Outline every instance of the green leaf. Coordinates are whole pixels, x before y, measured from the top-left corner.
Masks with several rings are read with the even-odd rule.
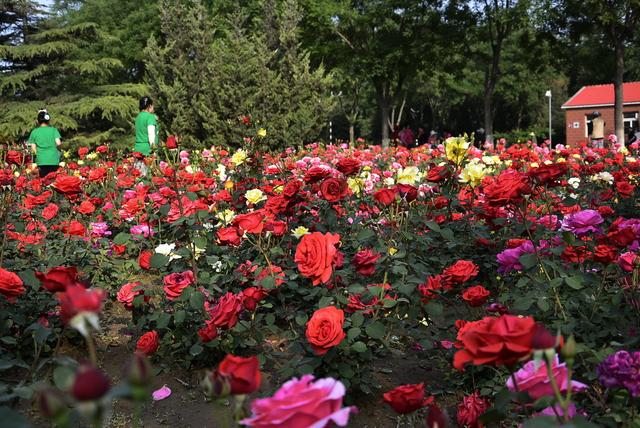
[[[123,245],[129,242],[131,235],[127,233],[123,232],[121,232],[117,234],[113,240],[113,243],[117,245]]]
[[[529,269],[536,265],[537,265],[538,261],[537,255],[534,253],[528,253],[521,255],[519,258],[520,263],[522,264],[525,269]]]
[[[352,348],[355,352],[362,353],[367,351],[367,347],[364,342],[358,341],[351,345],[351,350]]]
[[[295,318],[296,323],[300,326],[305,326],[307,322],[308,318],[306,315],[297,315]]]
[[[547,428],[557,426],[556,418],[548,416],[541,416],[525,421],[522,428]]]
[[[195,310],[199,311],[203,310],[204,304],[204,300],[205,300],[204,296],[201,292],[197,291],[196,291],[191,294],[189,301],[190,307]]]
[[[427,221],[426,224],[427,227],[433,231],[436,232],[440,233],[441,229],[439,225],[436,222],[432,221]]]
[[[443,238],[448,241],[453,241],[454,239],[454,234],[452,230],[448,228],[444,228],[446,229],[441,229],[440,233]]]
[[[330,296],[325,296],[321,298],[318,304],[318,308],[323,308],[332,305],[334,299]]]
[[[197,344],[192,345],[189,350],[190,355],[195,356],[199,355],[203,350],[203,348],[199,343],[195,343]]]
[[[3,428],[31,428],[32,426],[23,415],[16,411],[7,407],[3,406],[0,409],[0,420],[2,423]]]
[[[349,329],[347,333],[347,338],[349,341],[353,341],[356,338],[361,334],[361,329],[357,327],[353,327]]]
[[[183,323],[185,319],[186,315],[186,311],[182,310],[180,310],[176,312],[174,316],[174,323],[177,325],[179,325]]]
[[[364,317],[362,313],[358,312],[359,313],[354,313],[350,318],[352,327],[359,327],[363,324],[364,320]]]
[[[23,281],[24,284],[34,289],[38,289],[40,286],[40,281],[36,278],[35,273],[33,270],[27,270],[18,273],[19,278]]]
[[[356,238],[356,242],[361,243],[368,240],[376,235],[375,234],[371,229],[361,229],[358,233]]]
[[[384,325],[378,321],[376,321],[366,326],[365,330],[368,336],[374,339],[382,339],[386,333],[386,329]]]
[[[566,284],[573,289],[578,290],[582,289],[583,288],[582,281],[582,277],[578,276],[572,276],[570,277],[566,277],[565,280]]]
[[[443,307],[440,303],[434,302],[433,301],[428,303],[424,306],[426,313],[430,316],[441,316],[443,313]]]
[[[169,257],[166,256],[158,253],[154,253],[150,259],[150,263],[151,267],[158,269],[166,266],[169,262]]]
[[[53,374],[53,379],[54,383],[58,388],[62,390],[66,390],[71,387],[74,377],[74,371],[70,367],[64,366],[59,366],[54,369]]]

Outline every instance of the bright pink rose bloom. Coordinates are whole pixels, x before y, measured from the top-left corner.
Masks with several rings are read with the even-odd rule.
[[[335,425],[342,427],[347,425],[350,413],[357,410],[353,407],[341,407],[346,389],[340,381],[330,378],[319,379],[315,381],[313,375],[305,375],[301,379],[293,378],[281,386],[272,397],[254,400],[251,404],[252,416],[241,421],[241,424],[252,427],[267,428],[283,427],[290,428],[323,428]]]
[[[547,365],[541,361],[536,369],[536,362],[532,360],[527,363],[519,370],[514,373],[519,391],[526,392],[535,400],[545,396],[553,396],[554,392],[548,376]],[[552,369],[557,385],[564,394],[568,389],[568,380],[566,364],[564,363],[560,364],[557,355],[552,361]],[[572,389],[573,393],[580,392],[586,389],[588,385],[575,381],[571,381]],[[517,391],[514,387],[513,379],[509,378],[506,385],[510,391]]]
[[[626,272],[632,272],[636,263],[637,255],[632,252],[627,252],[619,256],[618,263],[622,270]]]

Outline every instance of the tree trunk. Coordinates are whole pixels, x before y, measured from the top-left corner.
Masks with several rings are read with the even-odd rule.
[[[493,88],[485,88],[484,98],[483,102],[484,110],[484,122],[485,140],[493,143]]]
[[[385,99],[381,99],[380,107],[381,119],[380,123],[381,127],[381,138],[382,146],[385,148],[389,147],[390,138],[389,137],[389,123],[388,125],[389,117],[389,105]]]
[[[625,145],[624,121],[623,108],[623,90],[624,68],[624,44],[622,40],[618,39],[615,44],[615,53],[616,61],[615,70],[614,89],[615,97],[614,116],[615,132],[618,142],[621,146]]]
[[[355,128],[354,124],[350,124],[349,127],[349,137],[350,145],[352,145],[352,147],[355,143]]]

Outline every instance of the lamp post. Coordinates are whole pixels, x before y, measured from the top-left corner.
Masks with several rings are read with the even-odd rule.
[[[547,90],[545,94],[549,101],[549,145],[552,146],[552,94],[551,90]]]

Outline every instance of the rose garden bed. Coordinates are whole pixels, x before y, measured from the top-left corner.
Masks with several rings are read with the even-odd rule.
[[[103,146],[69,155],[59,172],[39,180],[22,154],[13,150],[2,154],[6,166],[0,171],[2,242],[0,249],[0,361],[3,414],[16,423],[44,424],[47,417],[62,427],[85,423],[116,426],[178,424],[189,426],[323,427],[328,426],[517,426],[635,426],[640,385],[638,342],[640,219],[636,218],[637,147],[608,149],[499,144],[496,150],[480,151],[461,138],[452,138],[435,150],[314,145],[273,155],[220,149],[166,153],[147,159],[148,173],[143,177],[134,166],[136,158],[120,156]]]

